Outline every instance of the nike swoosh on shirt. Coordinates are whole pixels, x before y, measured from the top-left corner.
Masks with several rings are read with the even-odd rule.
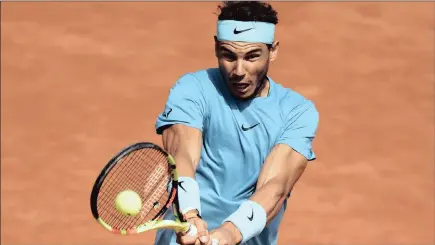
[[[260,124],[261,123],[258,123],[254,125],[249,127],[245,127],[243,124],[242,127],[241,127],[243,131],[247,131],[251,129],[252,129]]]

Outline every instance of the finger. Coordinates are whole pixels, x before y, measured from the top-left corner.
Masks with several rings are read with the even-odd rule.
[[[190,224],[189,230],[187,232],[183,232],[177,233],[177,242],[183,245],[191,245],[195,244],[196,245],[198,240],[197,228],[196,227],[194,224]],[[199,241],[198,244],[199,245]]]
[[[206,244],[209,245],[218,245],[218,243],[215,243],[215,240],[218,241],[217,239],[209,239],[208,243]]]
[[[185,245],[181,240],[182,235],[179,233],[177,233],[176,240],[177,244],[184,245]]]
[[[207,226],[205,222],[201,219],[197,219],[195,222],[196,228],[197,226],[199,240],[201,241],[201,245],[205,245],[208,244],[210,239],[209,234],[207,230]]]
[[[179,238],[179,243],[183,245],[191,245],[196,244],[196,242],[198,238],[197,236],[190,236],[184,235]]]
[[[199,239],[201,243],[201,245],[205,245],[209,243],[210,239],[209,235],[210,234],[207,233],[199,235]]]
[[[195,237],[197,238],[195,242],[195,245],[201,245],[200,241],[199,240],[198,231],[196,227],[193,223],[189,223],[189,230],[188,228],[187,232],[183,233],[184,236],[190,236]]]
[[[194,242],[199,241],[197,236],[194,237],[179,233],[177,236],[176,242],[180,244],[181,245],[190,245],[197,244]]]
[[[218,242],[220,241],[214,238],[212,239],[211,240],[211,245],[222,245]]]
[[[197,236],[198,232],[198,231],[197,227],[193,224],[190,223],[189,226],[189,228],[187,232],[183,234],[186,235],[193,236]]]
[[[209,245],[228,245],[229,243],[224,239],[211,238],[208,244]]]

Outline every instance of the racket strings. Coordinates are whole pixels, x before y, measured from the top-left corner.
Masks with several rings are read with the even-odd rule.
[[[150,192],[149,191],[147,198],[144,200],[143,207],[144,210],[151,210],[153,207],[156,215],[158,210],[160,210],[159,207],[155,206],[155,200],[159,200],[161,197],[168,198],[168,196],[164,196],[164,194],[167,194],[167,184],[163,184],[163,183],[167,183],[169,179],[167,175],[163,172],[165,170],[161,169],[156,169],[158,170],[154,173],[155,177],[150,185],[155,187],[157,187]],[[158,202],[159,205],[162,205],[166,203],[162,203]]]
[[[166,156],[164,159],[166,165],[163,167],[159,165],[153,169],[146,179],[147,180],[143,183],[147,183],[145,188],[144,188],[142,201],[143,203],[140,214],[142,219],[148,218],[148,220],[152,219],[166,202],[168,198],[168,194],[164,195],[167,191],[167,184],[163,184],[169,182],[168,170],[166,160]],[[151,154],[149,157],[153,157]]]
[[[157,184],[161,182],[165,176],[165,172],[161,166],[157,166],[154,170],[151,170],[154,172],[149,173],[144,183],[148,183],[145,185],[148,185],[144,189],[143,195],[141,195],[143,203],[140,214],[142,219],[144,219],[147,214],[148,216],[147,210],[151,210],[151,207],[145,205],[148,203],[145,201],[150,200],[150,195],[157,192],[153,190],[153,187],[157,186]],[[126,222],[128,223],[128,216],[123,216],[123,220],[119,221],[122,222]],[[143,179],[138,179],[135,183],[139,182],[143,182]],[[161,174],[159,176],[155,176],[156,172],[157,173]],[[130,225],[134,225],[132,224],[130,223],[133,222],[133,219],[129,224]],[[164,194],[165,193],[160,193],[160,195]],[[142,160],[144,159],[139,159]],[[159,185],[162,186],[164,185]]]
[[[110,188],[114,185],[125,185],[128,183],[126,182],[118,182],[118,181],[121,177],[125,177],[126,175],[130,175],[132,172],[137,171],[135,168],[129,168],[129,164],[117,164],[109,174],[111,176],[110,178],[106,178],[106,180],[103,184],[106,188]],[[137,152],[133,152],[133,153],[126,156],[126,158],[121,160],[122,161],[137,161],[138,154],[135,153]]]
[[[135,185],[139,184],[142,178],[144,178],[147,173],[144,171],[137,172],[138,176],[135,180],[130,183],[127,181],[121,181],[121,179],[127,178],[133,174],[138,170],[134,168],[125,169],[130,165],[126,164],[117,164],[112,171],[112,177],[105,179],[108,181],[103,184],[103,188],[101,190],[102,195],[110,195],[114,197],[110,199],[100,199],[105,204],[104,209],[110,213],[114,214],[119,212],[112,207],[113,201],[116,196],[117,192],[107,193],[107,190],[112,190],[114,185],[119,185],[117,189],[123,190],[128,189],[128,185]],[[117,227],[128,219],[128,216],[111,215],[107,223],[113,224]],[[128,156],[122,161],[133,161],[135,162],[139,160],[144,160],[137,158],[141,156],[135,152],[134,152]]]
[[[130,220],[128,216],[121,216],[122,219],[118,220],[118,222],[114,224],[118,226],[124,223],[128,223],[127,226],[131,226],[132,225],[131,223],[135,221],[131,219]],[[145,177],[146,179],[146,174],[148,174],[149,173],[141,172],[143,173],[139,173],[140,176],[130,183],[131,185],[135,185],[140,184],[141,180],[142,182]],[[141,161],[144,159],[137,159],[138,157],[140,158],[140,155],[138,154],[133,154],[133,157],[128,161]],[[124,182],[124,186],[123,184],[124,189],[125,189],[129,188],[127,186],[128,182]],[[144,195],[140,195],[142,200]],[[148,181],[143,183],[147,183],[148,185]],[[127,160],[128,159],[124,160],[127,161]],[[150,177],[150,175],[147,176]],[[139,192],[138,194],[140,194]]]
[[[113,222],[114,227],[121,227],[122,224],[126,223],[130,220],[129,224],[135,222],[130,217],[122,215],[121,216],[117,215],[114,215],[111,221],[112,222]],[[140,154],[131,154],[121,161],[134,161],[145,160],[143,159],[136,159],[139,158],[137,157],[142,158]],[[136,181],[132,182],[131,180],[128,184],[132,185],[136,184],[142,180],[143,181],[144,174],[140,174],[141,178],[136,178]],[[122,189],[126,189],[126,184],[127,182],[124,181],[122,186],[125,187]],[[113,215],[113,211],[114,212],[119,214],[117,210],[111,209]],[[132,173],[125,172],[125,175],[128,176],[132,174]],[[117,176],[114,182],[116,182],[116,179],[118,179],[122,177],[123,176]],[[145,218],[143,214],[145,210],[142,210],[142,214],[141,217]],[[125,164],[121,164],[121,162],[120,161],[119,166],[125,166]],[[144,191],[144,195],[140,195],[143,200],[143,196],[147,194]],[[141,171],[142,173],[146,173],[146,171]],[[134,170],[133,173],[134,175]],[[148,176],[151,177],[153,176]]]
[[[169,197],[167,190],[167,186],[170,180],[170,172],[168,168],[167,158],[160,151],[150,148],[145,148],[133,152],[121,159],[118,162],[107,176],[100,190],[97,206],[101,218],[112,227],[116,229],[131,229],[150,220],[163,208]],[[115,207],[114,203],[117,193],[127,189],[133,190],[140,195],[142,202],[142,206],[140,214],[133,216],[127,216],[120,213]]]
[[[124,188],[124,189],[128,186],[126,185],[132,184],[125,181],[118,181],[121,179],[126,177],[124,176],[129,176],[138,170],[131,168],[130,167],[129,171],[125,169],[128,165],[129,164],[117,164],[119,165],[115,165],[113,173],[113,177],[111,178],[106,179],[106,180],[103,184],[104,190],[110,189],[115,185],[119,185],[120,188]],[[140,179],[146,175],[147,173],[143,171],[139,172],[141,178],[135,178],[136,182],[134,184],[141,181]],[[132,158],[128,160],[137,161],[138,154],[133,154],[126,157]],[[105,194],[102,190],[103,194]]]
[[[148,177],[145,182],[146,183],[147,183],[146,187],[144,188],[143,195],[144,198],[142,198],[143,204],[141,210],[141,217],[142,219],[146,217],[147,215],[151,216],[153,212],[149,212],[149,210],[153,211],[149,200],[153,200],[151,201],[154,202],[159,199],[160,196],[165,193],[164,192],[160,192],[158,197],[156,196],[157,190],[163,189],[161,187],[164,187],[164,185],[159,185],[157,184],[162,183],[163,178],[167,177],[167,175],[165,175],[165,170],[167,174],[167,168],[163,169],[162,166],[157,166],[148,176]],[[156,187],[159,186],[160,188],[159,187],[156,191],[155,187]],[[150,195],[153,199],[150,199]]]

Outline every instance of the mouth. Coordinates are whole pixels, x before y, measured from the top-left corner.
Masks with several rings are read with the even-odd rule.
[[[248,90],[249,84],[245,83],[234,83],[230,85],[235,89],[233,90],[235,90],[240,93],[242,93],[246,92],[247,88]]]

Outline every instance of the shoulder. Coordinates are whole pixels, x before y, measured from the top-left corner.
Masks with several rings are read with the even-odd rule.
[[[180,76],[178,78],[174,84],[172,85],[171,90],[177,89],[176,90],[182,89],[186,89],[193,88],[191,89],[198,88],[202,88],[201,83],[197,75],[198,71],[194,71],[196,72],[188,72],[184,73]]]
[[[214,82],[218,77],[217,70],[213,68],[208,69],[202,69],[190,72],[183,73],[172,86],[171,90],[180,88],[185,89],[191,89],[194,91],[200,91],[204,93],[211,89]]]
[[[274,91],[276,95],[276,99],[279,107],[281,110],[282,116],[285,121],[294,121],[300,117],[303,116],[302,118],[311,120],[318,121],[319,113],[316,107],[314,102],[308,99],[300,93],[290,88],[285,87],[278,83],[272,81],[274,87]]]

